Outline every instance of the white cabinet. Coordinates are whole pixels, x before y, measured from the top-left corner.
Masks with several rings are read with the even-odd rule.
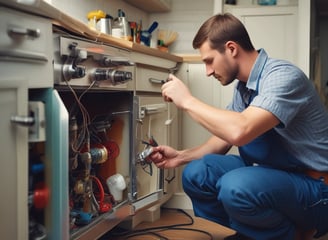
[[[28,234],[28,222],[27,199],[28,193],[27,189],[28,171],[28,128],[11,122],[11,117],[16,116],[27,116],[27,82],[22,79],[12,79],[0,77],[0,106],[1,110],[0,121],[0,129],[2,137],[0,139],[0,148],[1,156],[0,161],[1,165],[0,176],[1,205],[0,216],[0,231],[3,239],[25,239]]]
[[[215,83],[214,78],[206,78],[205,65],[202,63],[184,63],[183,71],[180,76],[182,80],[186,83],[191,92],[195,97],[208,104],[219,106],[219,102],[214,101],[219,98],[220,92],[220,88],[219,84]],[[181,128],[182,134],[182,148],[189,148],[203,143],[210,137],[210,133],[192,119],[187,113],[183,113]]]
[[[288,60],[297,65],[298,65],[298,10],[297,6],[253,6],[249,7],[234,7],[226,8],[225,11],[231,13],[240,19],[244,24],[256,49],[263,48],[265,49],[270,57]]]
[[[199,63],[195,62],[193,63],[184,63],[179,73],[179,77],[184,80],[193,95],[194,96],[202,101],[207,104],[218,108],[225,109],[230,102],[232,98],[233,93],[234,83],[227,86],[223,86],[213,77],[206,77],[205,67],[204,63]],[[182,148],[189,148],[204,143],[212,134],[205,129],[200,125],[193,120],[188,114],[184,113],[183,112],[181,121],[182,143]],[[233,148],[230,153],[238,153],[237,149]]]
[[[263,6],[253,5],[235,5],[237,6],[224,5],[224,11],[232,13],[236,16],[245,24],[255,48],[265,48],[270,57],[279,58],[291,61],[299,67],[310,77],[310,13],[312,8],[311,5],[315,0],[309,1],[288,1],[292,3],[292,5]]]
[[[53,58],[52,41],[52,25],[50,20],[3,7],[0,7],[0,29],[1,33],[0,40],[0,107],[1,111],[0,118],[0,129],[1,133],[0,146],[1,157],[0,184],[1,197],[0,204],[0,231],[3,239],[10,239],[21,240],[43,238],[47,234],[46,239],[68,239],[68,198],[65,205],[63,204],[66,191],[62,187],[64,182],[68,186],[67,171],[63,171],[65,163],[60,160],[69,153],[61,148],[65,142],[63,136],[69,129],[59,122],[58,118],[66,114],[52,107],[56,105],[55,93],[47,87],[53,86],[52,65]],[[39,114],[39,110],[46,110],[42,123],[38,120]],[[33,172],[33,166],[41,166],[36,177]],[[57,189],[48,196],[47,190]],[[33,112],[28,106],[35,107]],[[35,106],[40,103],[40,108]],[[42,137],[37,133],[42,133]]]
[[[52,71],[53,52],[52,45],[52,25],[50,20],[18,11],[6,8],[0,6],[0,30],[2,34],[0,36],[0,51],[1,69],[6,69],[6,71],[1,71],[2,75],[12,76],[19,72],[24,76],[29,88],[52,87],[53,82]]]
[[[229,104],[232,98],[234,84],[230,84],[229,86],[222,86],[215,78],[206,76],[205,65],[199,61],[185,62],[181,65],[177,74],[176,74],[188,87],[193,95],[205,103],[223,109]],[[179,133],[181,136],[181,140],[180,149],[192,148],[193,147],[204,143],[212,135],[207,130],[197,123],[185,112],[181,111],[179,115],[180,128]],[[166,206],[169,207],[188,209],[192,209],[192,205],[188,196],[186,196],[180,183],[177,190],[173,196],[168,202]],[[181,179],[181,177],[183,166],[177,169],[178,178]],[[230,151],[231,154],[238,154],[238,149],[234,146]]]

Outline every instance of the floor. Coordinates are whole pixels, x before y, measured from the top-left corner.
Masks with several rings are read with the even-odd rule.
[[[119,228],[114,229],[101,238],[101,240],[177,240],[221,240],[230,235],[232,235],[236,232],[230,229],[206,220],[194,216],[191,210],[169,209],[162,208],[160,211],[160,219],[152,222],[143,222],[139,224],[131,231],[123,230]],[[327,235],[316,240],[328,240],[328,233]]]
[[[136,226],[134,230],[129,232],[116,228],[105,236],[100,239],[105,240],[123,240],[127,239],[132,240],[185,240],[221,240],[225,237],[236,233],[232,230],[206,220],[193,216],[192,211],[188,211],[173,209],[161,209],[161,218],[151,223],[149,222],[143,222]]]

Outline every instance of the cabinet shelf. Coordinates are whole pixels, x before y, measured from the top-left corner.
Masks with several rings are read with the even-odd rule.
[[[140,9],[150,13],[167,12],[171,10],[171,0],[126,0],[124,1]]]

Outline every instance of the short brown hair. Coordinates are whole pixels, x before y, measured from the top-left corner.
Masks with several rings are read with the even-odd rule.
[[[212,49],[216,49],[220,52],[224,52],[224,44],[228,41],[233,41],[237,43],[246,51],[250,51],[254,50],[254,48],[247,31],[245,27],[240,20],[231,14],[227,13],[223,14],[218,14],[213,16],[204,22],[198,31],[194,38],[193,43],[193,48],[196,49],[200,48],[203,43],[207,40],[209,40],[210,46]]]

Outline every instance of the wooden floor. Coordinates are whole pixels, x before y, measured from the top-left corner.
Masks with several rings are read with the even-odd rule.
[[[128,234],[123,235],[116,228],[101,238],[101,240],[172,240],[221,240],[225,237],[236,233],[232,230],[215,223],[193,216],[193,214],[190,210],[185,213],[180,210],[172,209],[161,209],[160,219],[152,222],[143,222],[138,225]],[[326,235],[316,240],[328,240],[328,233],[327,235]],[[188,213],[192,220],[186,215]]]
[[[180,210],[172,209],[162,209],[160,219],[155,221],[151,223],[147,222],[143,222],[136,226],[134,230],[130,232],[130,235],[118,236],[118,229],[114,229],[113,233],[106,234],[106,238],[101,238],[108,240],[123,240],[127,239],[132,240],[185,240],[211,240],[209,239],[217,240],[221,240],[227,236],[236,233],[232,230],[222,226],[206,220],[193,216],[192,211],[184,212]],[[143,233],[143,229],[149,229]],[[169,226],[163,229],[162,226]],[[190,218],[185,214],[189,214]]]

